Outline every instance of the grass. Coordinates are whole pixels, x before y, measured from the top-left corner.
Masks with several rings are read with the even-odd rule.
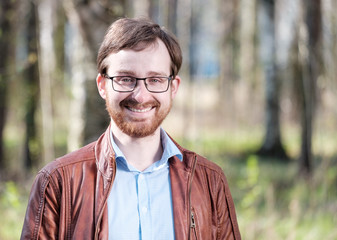
[[[262,136],[258,131],[254,132],[250,131],[248,136],[245,132],[232,134],[228,132],[224,134],[208,135],[204,134],[201,139],[190,141],[181,141],[183,146],[198,152],[215,162],[223,168],[228,180],[236,208],[242,238],[247,240],[258,239],[271,239],[275,240],[282,239],[298,240],[305,239],[337,239],[337,153],[331,150],[331,145],[335,140],[332,135],[329,141],[329,136],[317,140],[314,147],[316,155],[313,163],[314,169],[311,177],[307,178],[300,177],[296,160],[285,162],[274,159],[261,158],[253,154],[261,142]],[[6,240],[19,239],[28,198],[29,187],[25,187],[26,184],[15,183],[16,182],[0,182],[0,239]],[[293,139],[299,139],[292,132],[284,135],[285,146],[294,160],[298,152],[298,143]]]

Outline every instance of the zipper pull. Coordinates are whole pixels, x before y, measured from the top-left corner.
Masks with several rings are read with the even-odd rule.
[[[189,227],[194,228],[196,227],[194,214],[195,213],[191,212],[191,226]]]

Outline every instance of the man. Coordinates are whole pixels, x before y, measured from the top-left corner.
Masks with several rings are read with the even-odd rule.
[[[99,51],[97,61],[99,73],[96,80],[99,93],[104,100],[111,119],[110,126],[97,141],[52,162],[40,171],[33,185],[28,205],[21,238],[26,239],[180,239],[240,239],[233,201],[223,172],[218,166],[193,152],[184,149],[174,142],[160,126],[171,109],[172,102],[178,90],[181,80],[177,74],[183,61],[179,45],[174,36],[151,21],[144,19],[132,19],[124,18],[113,23],[108,30]]]

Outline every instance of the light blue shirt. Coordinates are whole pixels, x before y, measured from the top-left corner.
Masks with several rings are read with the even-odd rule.
[[[112,133],[111,140],[116,156],[117,171],[111,191],[108,198],[109,240],[140,240],[161,239],[165,240],[174,239],[174,224],[171,189],[168,159],[173,156],[177,156],[182,162],[182,154],[162,128],[161,130],[161,141],[163,148],[163,154],[161,159],[150,166],[142,172],[138,170],[128,163],[125,157],[114,141]]]

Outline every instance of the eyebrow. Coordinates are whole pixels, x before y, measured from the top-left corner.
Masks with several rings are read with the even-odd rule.
[[[131,76],[135,76],[137,75],[134,71],[130,70],[120,70],[115,73],[118,75]],[[159,76],[166,76],[167,74],[163,72],[162,72],[151,71],[146,74],[146,75],[148,75],[143,77]]]
[[[135,72],[128,70],[120,70],[116,72],[116,75],[129,75],[134,76],[135,74]]]
[[[166,76],[168,75],[164,72],[156,72],[153,71],[146,73],[150,76]]]

